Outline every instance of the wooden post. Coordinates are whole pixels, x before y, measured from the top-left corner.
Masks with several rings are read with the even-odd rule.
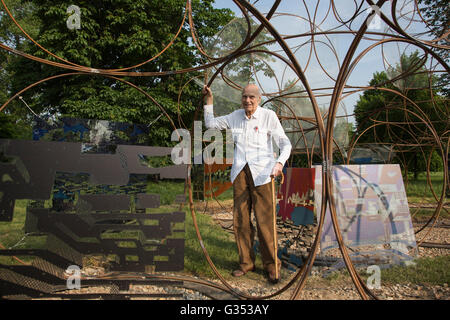
[[[275,278],[279,280],[278,270],[278,266],[277,247],[277,240],[276,213],[276,202],[275,185],[275,181],[274,177],[271,177],[272,195],[272,203],[273,223],[273,227],[274,247],[275,267]]]
[[[275,263],[275,277],[278,281],[279,277],[278,271],[279,273],[278,264],[278,257],[277,250],[278,246],[277,239],[277,223],[276,206],[276,202],[275,181],[275,177],[271,175],[272,200],[272,204],[273,204],[272,208],[273,220],[274,243]],[[281,171],[281,180],[280,184],[284,184],[284,175]]]

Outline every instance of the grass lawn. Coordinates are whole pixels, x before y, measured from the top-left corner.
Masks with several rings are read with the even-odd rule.
[[[196,213],[196,219],[206,249],[212,261],[220,273],[225,278],[229,278],[232,271],[237,268],[239,259],[235,242],[233,236],[225,231],[213,221],[210,216],[200,213]],[[186,223],[185,262],[185,271],[195,276],[215,277],[214,273],[207,262],[199,243],[194,226],[191,213],[188,209],[186,212]]]
[[[7,249],[13,247],[16,249],[21,249],[44,248],[45,246],[47,236],[25,236],[24,228],[26,216],[26,208],[27,200],[16,200],[16,204],[12,222],[0,222],[0,244]],[[5,256],[0,256],[0,263],[5,264],[20,264],[19,262],[11,257]],[[17,257],[27,263],[31,263],[33,257]]]
[[[450,255],[431,258],[420,258],[415,260],[416,264],[415,266],[396,266],[389,269],[381,270],[381,280],[388,283],[403,283],[426,284],[432,284],[441,285],[450,283]]]
[[[429,257],[414,259],[415,265],[407,266],[402,266],[398,265],[390,268],[381,269],[380,277],[381,285],[403,284],[430,285],[442,285],[450,283],[450,255],[449,255],[430,258]],[[350,275],[346,269],[342,269],[327,276],[324,280],[330,284],[345,281],[351,281]],[[368,278],[372,274],[368,274],[365,269],[358,268],[358,272],[365,284]]]
[[[420,173],[417,180],[414,181],[413,174],[408,174],[408,184],[405,183],[405,187],[409,203],[410,202],[415,202],[419,203],[423,201],[423,202],[428,203],[435,203],[436,201],[430,188],[427,182],[427,178],[426,173]],[[430,172],[430,180],[437,198],[439,199],[442,191],[443,179],[443,172]],[[403,180],[406,181],[406,179]]]

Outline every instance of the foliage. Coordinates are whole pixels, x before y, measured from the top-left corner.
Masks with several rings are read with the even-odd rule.
[[[19,101],[14,101],[10,103],[9,107],[0,113],[0,137],[5,138],[26,138],[30,133],[30,113],[23,103]],[[10,0],[5,2],[17,21],[27,32],[31,37],[36,37],[41,23],[35,14],[35,7],[30,1],[16,0]],[[31,44],[10,18],[4,10],[0,10],[0,42],[18,50],[26,50]],[[18,58],[4,50],[0,50],[0,105],[4,103],[9,97],[12,91],[12,83],[15,76],[19,73],[23,73],[23,70],[13,70],[9,67]]]
[[[66,0],[31,0],[34,10],[32,14],[38,19],[40,28],[35,38],[40,44],[54,54],[73,63],[93,68],[108,69],[118,69],[137,65],[156,55],[170,43],[179,29],[185,10],[186,1],[182,0],[134,0],[76,1],[81,11],[81,29],[70,30],[66,23],[70,15],[66,10],[74,2]],[[24,98],[35,112],[83,118],[140,123],[151,123],[162,114],[160,108],[141,93],[129,86],[114,79],[93,75],[82,75],[61,78],[47,82],[24,94]],[[185,22],[178,37],[170,48],[159,57],[148,63],[130,70],[138,72],[154,72],[176,70],[192,67],[200,64],[202,60],[192,41],[188,24]],[[160,77],[129,77],[124,79],[137,85],[153,97],[167,112],[172,119],[177,119],[178,98],[179,90],[192,75],[168,75]],[[8,63],[12,78],[9,83],[8,95],[17,91],[38,80],[67,71],[14,56]],[[201,40],[215,34],[220,27],[228,22],[233,16],[229,9],[213,9],[211,0],[202,1],[194,0],[192,4],[196,30]],[[188,127],[191,123],[194,110],[200,99],[200,89],[191,84],[184,89],[180,107],[182,119]],[[170,135],[174,128],[164,115],[152,124],[150,143],[157,145],[170,145]],[[22,49],[30,54],[53,61],[59,60],[34,46],[28,46]]]
[[[422,5],[421,9],[433,35],[438,38],[442,37],[448,30],[448,26],[450,25],[450,7],[447,1],[433,0],[419,0],[419,4]],[[439,88],[443,95],[450,97],[450,73],[444,73],[439,77],[438,82]],[[450,62],[450,57],[448,49],[434,48],[433,50],[444,59],[444,60],[448,65]],[[438,44],[449,45],[448,37],[438,42]]]
[[[10,11],[16,20],[26,31],[31,37],[36,37],[40,29],[39,18],[35,15],[36,7],[32,2],[24,0],[9,0],[5,1]],[[2,9],[0,12],[0,41],[5,44],[21,51],[28,43],[25,36],[9,17],[5,10],[4,12],[2,5]],[[1,51],[3,55],[5,53]]]
[[[424,5],[421,9],[424,13],[425,17],[433,32],[435,34],[440,38],[448,30],[448,26],[450,22],[450,9],[449,5],[445,1],[435,0],[419,0],[419,4]]]
[[[267,62],[273,62],[274,58],[270,55],[266,53],[261,52],[259,53],[252,53],[241,56],[231,61],[226,67],[224,73],[233,81],[242,85],[251,82],[255,82],[255,74],[261,72],[268,77],[274,77],[273,70],[268,67]],[[244,41],[248,31],[248,25],[245,18],[236,18],[231,22],[215,37],[206,41],[206,47],[209,54],[216,57],[224,56],[230,54],[238,48]],[[256,49],[261,50],[268,50],[267,46],[261,44],[271,39],[269,34],[264,28],[251,43],[251,46],[258,45]],[[250,26],[251,34],[257,30],[258,24],[250,19]]]
[[[396,151],[402,152],[410,171],[417,173],[426,170],[425,161],[420,159],[422,152],[427,156],[432,149],[431,144],[436,142],[432,139],[424,139],[424,137],[431,137],[431,132],[428,126],[422,119],[426,120],[436,131],[438,135],[442,135],[447,129],[448,123],[448,103],[445,98],[438,95],[432,97],[428,88],[430,81],[433,86],[438,79],[428,74],[423,66],[423,61],[417,51],[408,56],[403,54],[398,64],[385,72],[376,72],[369,85],[380,89],[366,90],[358,101],[354,110],[357,127],[356,135],[360,135],[368,128],[379,121],[388,121],[390,124],[381,124],[364,133],[358,142],[370,142],[395,143],[403,146],[402,148],[398,147]],[[432,157],[432,169],[438,170],[442,169],[442,159],[438,157]],[[386,88],[395,92],[383,90],[380,88]],[[407,99],[398,94],[403,94]]]
[[[226,65],[219,76],[214,81],[211,88],[214,94],[214,109],[216,116],[228,114],[241,107],[241,88],[245,87],[248,83],[257,83],[257,75],[271,78],[275,76],[273,71],[268,65],[275,60],[272,55],[266,52],[251,52],[243,55],[239,55],[226,62]],[[229,55],[236,51],[244,42],[248,31],[248,25],[245,18],[235,18],[228,23],[224,28],[213,37],[206,39],[203,44],[206,53],[211,57],[219,58]],[[260,50],[271,51],[264,43],[271,39],[269,34],[264,28],[251,43],[250,46]],[[256,31],[258,24],[252,20],[250,20],[251,35]],[[216,72],[216,68],[211,68],[210,73]]]

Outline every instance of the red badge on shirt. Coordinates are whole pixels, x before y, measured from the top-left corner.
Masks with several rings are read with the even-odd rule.
[[[254,128],[255,132],[259,131],[258,130],[258,127],[256,125]]]

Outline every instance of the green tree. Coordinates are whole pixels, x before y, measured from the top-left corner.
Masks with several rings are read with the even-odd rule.
[[[430,80],[433,87],[436,83],[438,77],[429,75],[423,65],[423,61],[417,51],[409,55],[402,54],[399,64],[385,72],[376,72],[369,84],[380,89],[366,90],[357,102],[354,111],[357,126],[356,135],[362,135],[358,142],[378,142],[397,145],[396,151],[402,153],[407,163],[408,169],[414,173],[416,179],[419,172],[425,172],[426,168],[421,149],[427,157],[436,144],[429,130],[419,117],[425,117],[418,109],[424,112],[440,137],[448,128],[448,121],[449,117],[447,100],[441,96],[434,94],[432,98],[429,88]],[[433,156],[432,170],[442,170],[442,159]],[[363,134],[364,130],[377,123],[377,121],[388,122],[377,126]],[[391,89],[401,93],[404,97],[393,92],[382,90],[381,88]],[[416,102],[418,108],[410,101]]]
[[[24,110],[25,106],[19,101],[13,101],[7,109],[0,113],[0,137],[7,138],[25,138],[29,134],[27,116],[28,110]],[[40,22],[35,13],[35,6],[28,1],[18,0],[10,0],[6,2],[10,11],[18,22],[31,36],[35,37],[39,30]],[[4,10],[0,10],[0,42],[13,48],[22,51],[29,47],[30,43],[10,18]],[[9,53],[5,50],[0,50],[0,102],[3,103],[8,99],[12,92],[12,80],[15,75],[15,71],[10,68],[10,66],[16,58],[13,54]]]
[[[271,39],[270,34],[263,28],[257,36],[244,50],[250,47],[254,50],[265,50],[260,52],[247,52],[226,62],[226,66],[212,84],[212,89],[214,93],[214,108],[216,115],[222,115],[230,113],[241,107],[241,92],[238,88],[243,87],[252,82],[257,83],[257,76],[260,80],[261,77],[274,78],[275,75],[269,64],[275,61],[274,57],[270,54],[266,52],[271,50],[264,44]],[[225,57],[236,51],[245,41],[248,31],[248,25],[246,19],[241,17],[232,20],[214,36],[205,39],[203,46],[208,56],[216,58]],[[259,25],[250,19],[250,34],[253,34],[257,29]],[[217,69],[212,68],[210,74],[216,73]]]
[[[421,5],[421,11],[423,12],[428,24],[431,29],[431,32],[435,37],[440,38],[449,30],[450,22],[450,6],[447,1],[433,0],[419,0],[419,4]],[[439,89],[447,98],[450,97],[450,73],[444,73],[438,77],[437,84]],[[435,48],[434,51],[443,58],[446,63],[450,65],[450,59],[449,50],[439,48]],[[438,42],[440,44],[449,46],[450,42],[447,37]]]
[[[71,62],[85,66],[102,69],[119,69],[139,64],[156,55],[168,45],[175,36],[180,26],[185,10],[186,0],[129,0],[77,1],[76,5],[81,9],[81,29],[70,30],[66,23],[69,17],[67,9],[74,2],[67,0],[30,0],[35,8],[35,15],[40,19],[40,29],[36,38],[41,45],[58,56]],[[136,90],[118,81],[106,77],[91,75],[82,75],[50,81],[24,94],[24,98],[35,112],[76,117],[140,123],[151,123],[161,115],[161,110],[151,101]],[[170,48],[155,60],[133,69],[132,71],[148,72],[176,70],[198,65],[203,61],[192,41],[188,24],[185,22],[178,37]],[[178,117],[177,110],[178,93],[181,87],[188,79],[188,75],[170,75],[161,77],[132,77],[124,78],[149,93],[167,112],[176,121]],[[220,27],[228,22],[232,17],[231,11],[226,9],[213,9],[213,0],[200,1],[194,0],[192,6],[196,30],[201,41],[215,34]],[[11,85],[11,91],[15,92],[36,81],[66,71],[55,67],[41,64],[17,56],[10,64],[10,68],[16,73]],[[181,104],[181,117],[188,126],[192,118],[193,112],[200,99],[200,89],[193,85],[184,89]],[[170,135],[173,129],[166,117],[161,117],[151,125],[150,144],[165,145],[170,144]],[[59,61],[35,46],[28,46],[25,51],[36,56],[53,61]]]
[[[275,77],[273,70],[268,67],[268,63],[276,61],[271,55],[264,52],[246,54],[229,62],[225,69],[225,75],[238,84],[242,85],[255,80],[255,74],[261,72],[268,77]],[[232,53],[242,45],[247,35],[249,27],[245,18],[235,18],[214,37],[205,40],[205,49],[208,55],[215,57],[221,57]],[[253,49],[270,51],[269,47],[262,45],[273,38],[264,28],[250,44]],[[252,35],[256,31],[259,26],[255,21],[250,20],[250,30]]]

